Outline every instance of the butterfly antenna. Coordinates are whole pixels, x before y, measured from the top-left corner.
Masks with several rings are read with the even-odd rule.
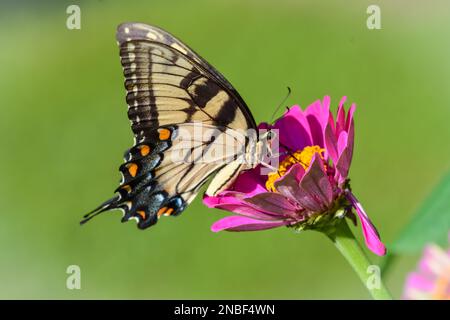
[[[291,90],[289,86],[287,86],[288,93],[286,95],[282,101],[277,107],[274,111],[270,119],[271,119],[270,122],[271,123],[273,124],[274,120],[274,118],[277,113],[280,109],[281,107],[286,101],[289,97],[291,93]]]

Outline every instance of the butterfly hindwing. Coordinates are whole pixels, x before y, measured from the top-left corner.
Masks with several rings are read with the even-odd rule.
[[[200,188],[213,173],[225,167],[224,163],[234,162],[241,163],[237,158],[244,156],[244,137],[237,132],[228,130],[223,130],[214,126],[206,126],[207,130],[196,133],[196,127],[199,123],[184,123],[179,125],[164,126],[157,129],[147,131],[146,136],[125,153],[124,162],[119,169],[122,175],[120,186],[116,190],[118,195],[103,204],[87,216],[85,221],[102,212],[114,209],[121,209],[123,213],[123,222],[134,219],[138,222],[138,227],[144,229],[156,223],[161,216],[175,216],[181,213],[197,194]],[[234,139],[241,142],[241,150],[229,149],[227,153],[223,145],[227,139]],[[215,147],[225,152],[214,152]]]
[[[126,23],[118,26],[117,37],[127,93],[128,115],[135,138],[135,144],[125,155],[125,162],[120,167],[123,178],[115,196],[87,215],[85,221],[102,212],[114,209],[121,209],[124,214],[122,221],[137,220],[139,228],[144,229],[156,223],[162,215],[179,215],[194,198],[203,184],[218,171],[228,179],[232,179],[242,166],[235,160],[245,154],[247,141],[233,130],[244,130],[257,127],[249,110],[240,96],[227,80],[215,69],[180,41],[161,29],[139,23]],[[224,140],[215,138],[230,136],[239,140],[239,150],[232,150],[212,161],[199,161],[198,155],[204,156],[210,150],[220,146]],[[215,137],[195,134],[194,127],[199,124],[209,129]],[[179,132],[189,133],[193,138],[185,148]],[[218,182],[217,186],[226,186],[230,181]],[[180,159],[179,154],[183,147],[185,159]]]

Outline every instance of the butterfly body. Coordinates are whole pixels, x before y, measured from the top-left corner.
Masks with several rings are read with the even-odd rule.
[[[218,71],[179,40],[159,28],[140,23],[124,23],[118,27],[117,36],[127,93],[128,114],[135,140],[134,146],[124,154],[124,162],[119,169],[122,174],[122,181],[116,191],[117,195],[104,203],[86,216],[82,223],[86,222],[99,213],[117,208],[123,211],[122,221],[136,219],[139,228],[144,229],[156,223],[161,216],[178,216],[196,196],[203,185],[213,176],[206,194],[216,194],[230,185],[239,173],[258,164],[253,159],[259,157],[261,147],[256,124],[246,104],[234,88]]]

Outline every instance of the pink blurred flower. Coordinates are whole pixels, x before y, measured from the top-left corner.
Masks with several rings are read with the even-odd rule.
[[[365,241],[369,249],[378,255],[384,255],[386,250],[376,230],[359,202],[350,190],[348,173],[352,158],[354,141],[354,127],[353,114],[356,108],[353,103],[346,114],[344,107],[345,96],[340,102],[335,120],[330,111],[330,99],[327,95],[322,101],[318,100],[302,111],[299,106],[293,106],[272,126],[265,124],[259,125],[278,130],[281,154],[289,153],[281,158],[278,170],[268,175],[262,174],[259,166],[241,174],[230,188],[215,196],[205,196],[203,201],[208,206],[233,212],[238,214],[221,219],[212,225],[212,231],[217,232],[222,230],[235,231],[248,231],[268,229],[283,226],[293,227],[298,230],[328,228],[339,218],[347,216],[356,222],[352,209],[354,208],[361,222]]]
[[[446,251],[435,245],[430,245],[425,248],[422,258],[419,263],[416,271],[409,274],[404,288],[403,299],[412,300],[450,300],[450,250]]]

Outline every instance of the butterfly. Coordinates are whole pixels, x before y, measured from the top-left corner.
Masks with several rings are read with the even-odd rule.
[[[136,219],[138,228],[145,229],[153,225],[163,216],[177,216],[189,205],[198,193],[200,188],[212,177],[205,194],[214,195],[230,186],[240,172],[254,167],[260,162],[247,160],[260,158],[263,140],[258,132],[256,123],[249,109],[239,94],[227,80],[211,65],[183,43],[167,32],[159,28],[141,23],[124,23],[118,26],[116,37],[120,51],[121,62],[125,79],[126,97],[128,112],[135,143],[124,155],[124,162],[119,169],[122,175],[122,179],[114,197],[108,200],[86,215],[81,222],[83,224],[102,212],[118,209],[123,211],[122,223],[131,219]],[[220,149],[225,145],[225,141],[232,141],[236,147],[229,149],[224,153],[212,156],[214,161],[201,161],[209,151]],[[184,161],[174,161],[180,158],[179,153]],[[266,138],[271,139],[267,133]]]

